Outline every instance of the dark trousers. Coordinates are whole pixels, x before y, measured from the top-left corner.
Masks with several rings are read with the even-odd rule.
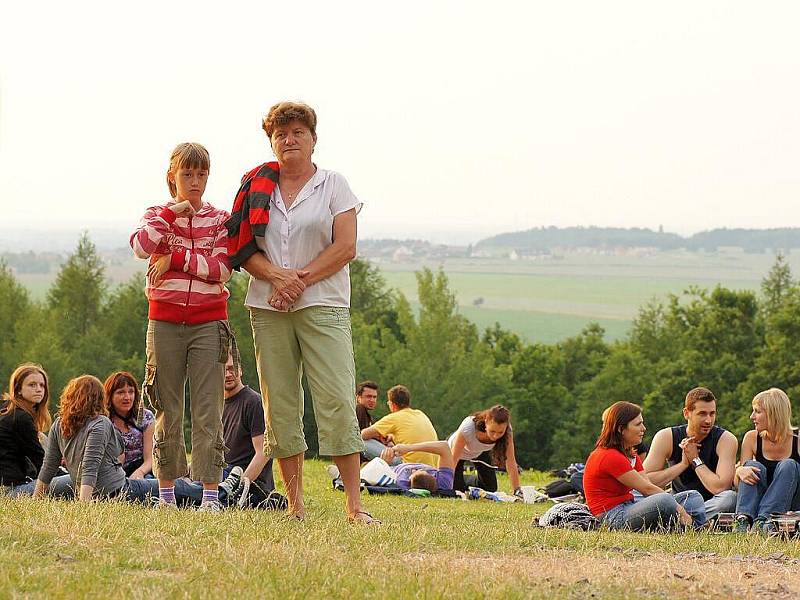
[[[476,475],[464,475],[464,460],[459,460],[456,466],[454,476],[454,489],[460,491],[466,491],[469,486],[477,487],[489,492],[495,492],[498,488],[496,473],[496,469],[488,465],[492,465],[492,458],[490,452],[486,451],[477,458],[474,463],[476,471]]]

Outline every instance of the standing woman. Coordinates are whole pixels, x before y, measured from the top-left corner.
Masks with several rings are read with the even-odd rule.
[[[454,484],[454,489],[464,491],[468,488],[463,472],[465,460],[474,461],[477,474],[476,486],[490,492],[497,491],[497,478],[494,466],[506,468],[514,493],[519,493],[520,486],[518,466],[516,462],[509,409],[500,405],[496,405],[488,409],[474,413],[466,418],[448,440],[456,464]]]
[[[47,375],[40,365],[25,363],[16,368],[10,377],[8,393],[4,394],[0,412],[0,487],[15,487],[26,483],[30,479],[35,478],[43,462],[44,452],[40,439],[50,428],[52,421],[48,408],[49,392]]]
[[[746,433],[742,441],[741,466],[736,469],[734,483],[738,488],[735,531],[746,532],[751,526],[756,530],[771,534],[773,527],[769,520],[770,514],[800,509],[800,437],[791,424],[791,403],[786,393],[776,387],[757,394],[753,399],[751,418],[755,427]]]
[[[155,419],[154,413],[143,408],[137,381],[130,372],[114,372],[104,381],[105,407],[114,427],[120,432],[124,445],[124,458],[122,466],[127,476],[132,479],[141,479],[151,474],[152,470],[153,438]]]
[[[319,168],[310,160],[317,140],[315,110],[302,103],[281,102],[270,109],[262,124],[277,160],[253,169],[245,175],[228,222],[229,255],[233,268],[244,267],[252,277],[245,303],[250,310],[259,375],[266,416],[265,455],[276,457],[287,492],[289,514],[303,520],[305,513],[303,494],[303,464],[306,447],[302,423],[304,402],[301,378],[305,373],[311,392],[318,429],[320,454],[334,457],[345,487],[347,515],[351,522],[376,523],[362,508],[360,497],[359,453],[364,450],[355,413],[355,374],[350,319],[350,285],[348,264],[356,255],[356,216],[362,205],[339,173]]]

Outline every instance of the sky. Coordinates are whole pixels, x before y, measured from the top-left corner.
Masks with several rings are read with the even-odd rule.
[[[0,226],[34,230],[84,227],[132,230],[146,207],[168,200],[165,175],[171,150],[180,141],[199,141],[210,150],[213,165],[205,199],[229,210],[242,173],[272,157],[260,120],[272,104],[285,99],[306,101],[317,110],[319,121],[315,163],[343,174],[365,205],[358,219],[361,238],[421,238],[444,243],[469,243],[496,233],[546,226],[659,227],[685,235],[717,227],[780,227],[800,224],[800,36],[800,3],[723,1],[441,2],[210,2],[77,2],[6,3],[0,26]]]

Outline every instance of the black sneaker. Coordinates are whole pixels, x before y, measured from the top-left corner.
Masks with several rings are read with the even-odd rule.
[[[241,482],[243,475],[243,468],[236,466],[231,469],[229,474],[223,482],[219,484],[220,488],[224,489],[229,499],[226,500],[226,504],[231,504],[234,502],[229,498],[236,494],[237,488],[241,486]]]
[[[751,523],[750,522],[750,518],[746,515],[737,515],[734,525],[733,530],[734,533],[746,533],[749,531]]]
[[[233,507],[234,503],[239,508],[247,508],[249,505],[249,491],[251,483],[249,478],[242,476],[240,480],[240,484],[234,492],[233,495],[229,497],[229,505]]]

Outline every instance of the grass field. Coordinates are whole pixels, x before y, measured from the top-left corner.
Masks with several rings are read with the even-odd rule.
[[[347,525],[342,512],[343,494],[330,489],[322,461],[308,461],[306,481],[308,516],[304,523],[284,520],[281,515],[264,511],[234,511],[216,515],[186,511],[164,513],[113,501],[87,505],[71,502],[0,499],[0,597],[5,598],[205,598],[689,598],[794,598],[800,594],[800,543],[742,535],[684,534],[634,534],[604,530],[588,533],[530,527],[531,519],[545,510],[542,505],[501,504],[443,499],[414,499],[399,497],[365,497],[366,507],[385,522],[379,527]],[[524,481],[542,483],[541,477],[526,473]],[[501,490],[509,486],[501,478]]]

